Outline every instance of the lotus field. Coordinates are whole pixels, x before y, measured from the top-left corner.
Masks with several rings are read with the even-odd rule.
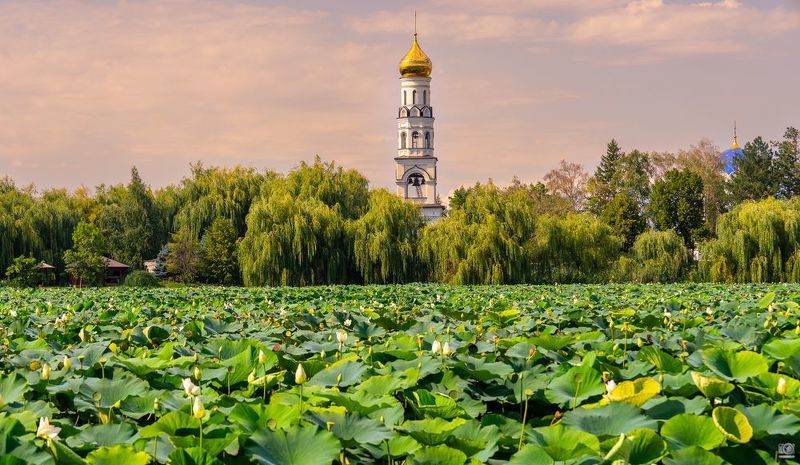
[[[478,287],[420,286],[283,288],[75,289],[0,290],[0,464],[227,464],[314,465],[341,464],[653,464],[754,464],[797,463],[793,444],[800,444],[800,287],[779,285],[726,286],[685,284],[668,286],[608,285]]]

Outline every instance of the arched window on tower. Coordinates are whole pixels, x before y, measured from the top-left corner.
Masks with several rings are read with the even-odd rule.
[[[427,90],[423,90],[423,105],[427,105]]]
[[[403,104],[404,106],[407,105],[407,93],[404,89],[403,94]]]
[[[416,98],[417,92],[418,91],[414,90],[412,92],[412,104],[416,105]]]
[[[425,198],[425,193],[423,187],[425,184],[425,179],[422,174],[416,173],[409,175],[407,185],[406,198]]]
[[[430,134],[431,133],[427,132],[425,134],[425,148],[427,149],[431,148],[430,138]]]
[[[411,147],[414,148],[418,148],[419,140],[419,133],[416,131],[415,130],[412,134],[412,142]]]
[[[401,132],[400,137],[401,138],[400,143],[401,149],[406,149],[407,145],[406,137],[406,133],[405,132]]]

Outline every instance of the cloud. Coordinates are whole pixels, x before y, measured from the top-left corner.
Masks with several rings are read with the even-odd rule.
[[[687,4],[657,0],[636,0],[622,7],[598,14],[588,15],[578,20],[568,28],[567,38],[576,44],[590,47],[627,47],[628,53],[620,57],[620,61],[632,56],[639,61],[656,61],[683,56],[740,52],[749,51],[754,41],[791,30],[800,28],[800,18],[797,13],[780,7],[766,8],[746,7],[736,0]]]

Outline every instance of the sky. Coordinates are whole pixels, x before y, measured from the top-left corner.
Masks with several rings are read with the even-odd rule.
[[[706,136],[724,149],[730,144],[733,121],[737,120],[741,142],[758,136],[778,140],[787,126],[800,126],[800,0],[634,0],[433,0],[421,1],[331,0],[278,2],[257,0],[182,0],[78,1],[0,0],[0,176],[10,176],[20,185],[35,184],[39,189],[125,182],[133,165],[154,188],[178,182],[196,160],[212,166],[244,165],[284,172],[316,155],[366,174],[372,187],[393,187],[399,81],[398,63],[410,46],[417,11],[420,44],[433,61],[431,102],[434,108],[440,192],[447,194],[459,186],[489,179],[504,185],[515,175],[525,182],[537,182],[562,159],[582,164],[592,172],[612,136],[627,150],[678,151]]]

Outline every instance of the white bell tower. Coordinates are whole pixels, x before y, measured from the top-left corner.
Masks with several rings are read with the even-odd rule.
[[[398,151],[396,159],[396,173],[397,195],[420,205],[424,216],[427,221],[435,220],[443,216],[444,206],[440,204],[437,194],[437,159],[434,155],[434,122],[430,86],[432,66],[431,61],[418,45],[416,31],[411,48],[400,63],[401,101],[397,116],[398,128]]]

